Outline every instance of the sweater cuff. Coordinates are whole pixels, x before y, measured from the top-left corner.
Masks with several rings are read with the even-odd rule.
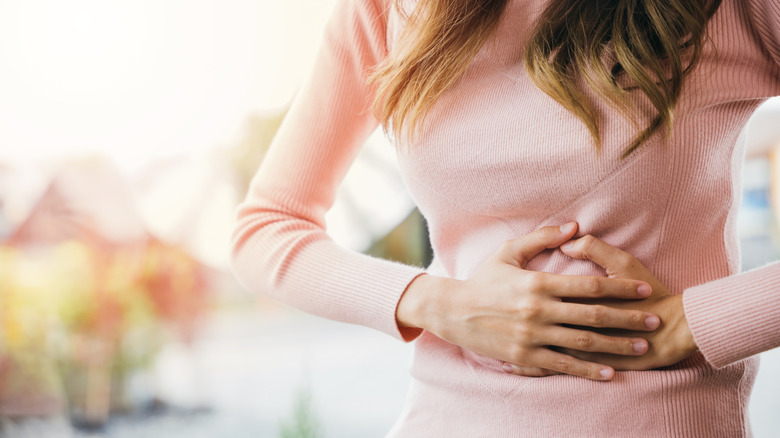
[[[402,327],[398,325],[397,318],[396,321],[396,329],[401,338],[405,342],[411,342],[418,338],[422,333],[423,329],[418,328],[414,328]],[[409,282],[404,289],[403,293],[399,297],[396,303],[396,309],[394,314],[397,314],[397,308],[399,303],[412,281],[421,275],[425,274],[427,272],[418,272]]]
[[[312,244],[301,252],[299,263],[291,264],[281,288],[291,291],[299,291],[288,298],[296,297],[289,302],[295,307],[331,319],[374,328],[403,341],[411,341],[420,335],[419,331],[399,327],[396,317],[396,311],[401,298],[410,283],[417,277],[426,271],[422,268],[372,257],[346,250],[329,241],[320,241]]]
[[[683,302],[685,314],[697,345],[707,361],[714,367],[719,368],[761,352],[780,346],[780,264],[773,264],[763,268],[696,286],[686,289],[683,294]]]
[[[377,287],[371,292],[376,306],[373,310],[375,320],[373,326],[377,329],[405,342],[411,342],[421,335],[423,329],[400,327],[396,318],[397,308],[403,295],[411,282],[425,272],[422,268],[390,262],[381,270],[377,269],[368,275]],[[372,326],[371,322],[365,321],[366,325]]]

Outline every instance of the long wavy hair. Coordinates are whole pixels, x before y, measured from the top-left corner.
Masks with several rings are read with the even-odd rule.
[[[637,133],[622,155],[627,156],[664,127],[670,132],[674,117],[674,111],[686,77],[699,60],[706,37],[706,25],[722,0],[552,0],[539,18],[524,54],[525,66],[531,78],[538,87],[569,110],[586,125],[598,150],[601,143],[601,135],[595,111],[580,84],[580,78],[592,90],[629,118],[635,120],[636,108],[627,97],[626,89],[616,80],[621,75],[626,75],[629,83],[641,90],[657,112],[646,127],[637,126]],[[407,133],[413,136],[430,108],[443,93],[457,82],[497,26],[508,0],[418,0],[412,11],[404,11],[401,0],[391,0],[408,23],[395,47],[370,78],[379,87],[373,110],[385,128],[399,136]]]

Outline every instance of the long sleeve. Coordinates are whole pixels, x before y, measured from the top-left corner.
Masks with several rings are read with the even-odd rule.
[[[750,356],[770,349],[780,347],[780,262],[765,267],[686,289],[683,295],[684,308],[697,345],[709,363],[716,367],[721,367]]]
[[[763,47],[774,60],[777,66],[780,67],[780,2],[777,0],[748,0],[749,14],[754,29],[763,43]]]
[[[685,313],[699,349],[711,365],[721,367],[770,349],[780,347],[780,262],[764,267],[686,289],[683,296]],[[778,87],[775,93],[780,93],[780,3],[776,0],[745,0],[750,22],[760,41],[765,54],[775,62],[773,73],[777,78]]]
[[[381,0],[341,0],[328,24],[312,75],[297,97],[277,134],[261,167],[252,180],[246,200],[239,206],[232,244],[232,266],[237,278],[250,291],[267,294],[280,301],[310,313],[332,319],[371,327],[399,338],[409,340],[419,335],[419,330],[399,329],[395,316],[398,301],[408,285],[423,269],[374,258],[340,247],[326,234],[324,216],[333,203],[337,188],[363,143],[378,125],[371,108],[375,90],[366,80],[370,70],[386,56],[386,9]]]

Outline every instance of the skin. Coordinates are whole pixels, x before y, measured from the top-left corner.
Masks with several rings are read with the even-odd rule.
[[[546,227],[506,243],[477,269],[469,280],[458,280],[428,275],[421,275],[410,284],[398,305],[397,320],[401,326],[421,328],[464,348],[505,362],[505,371],[527,376],[543,376],[562,373],[598,380],[611,380],[616,369],[648,369],[677,362],[696,350],[682,310],[681,297],[672,295],[632,256],[589,236],[576,240],[561,250],[571,257],[589,259],[607,269],[607,277],[565,276],[525,270],[528,261],[545,249],[554,249],[570,241],[577,231],[576,222],[558,227]],[[588,304],[571,301],[587,300]]]
[[[560,247],[561,251],[573,258],[589,260],[603,267],[606,271],[609,278],[631,278],[645,281],[652,286],[653,292],[651,296],[641,301],[627,302],[604,300],[588,301],[594,304],[606,305],[612,308],[641,310],[659,315],[662,322],[658,329],[648,333],[614,330],[598,330],[601,334],[644,337],[648,342],[649,348],[646,354],[639,357],[630,357],[580,351],[566,348],[556,350],[580,359],[611,366],[617,370],[645,370],[672,365],[692,355],[697,349],[692,333],[685,317],[681,294],[674,295],[645,267],[632,255],[616,248],[592,236],[588,235],[576,240],[568,242]],[[507,363],[507,372],[527,376],[561,374],[553,370],[530,370]]]
[[[567,353],[585,359],[609,365],[619,370],[646,370],[671,365],[688,357],[698,350],[685,315],[681,294],[674,295],[643,265],[632,255],[589,235],[574,241],[569,242],[561,247],[562,251],[570,257],[589,260],[603,267],[609,278],[631,278],[645,281],[651,285],[653,292],[649,298],[632,303],[603,301],[602,304],[618,309],[635,309],[654,313],[660,316],[662,323],[658,329],[650,333],[623,333],[623,335],[644,337],[648,341],[649,351],[641,357],[635,358],[621,357],[568,350]]]

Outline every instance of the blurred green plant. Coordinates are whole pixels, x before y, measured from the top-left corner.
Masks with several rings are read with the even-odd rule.
[[[320,420],[318,419],[313,406],[313,397],[310,387],[307,385],[298,390],[293,406],[292,417],[280,425],[279,438],[319,438],[323,436]]]
[[[428,231],[425,220],[418,209],[414,209],[400,224],[385,236],[373,243],[366,253],[373,256],[417,266],[428,266],[432,260],[432,252],[428,238]]]

